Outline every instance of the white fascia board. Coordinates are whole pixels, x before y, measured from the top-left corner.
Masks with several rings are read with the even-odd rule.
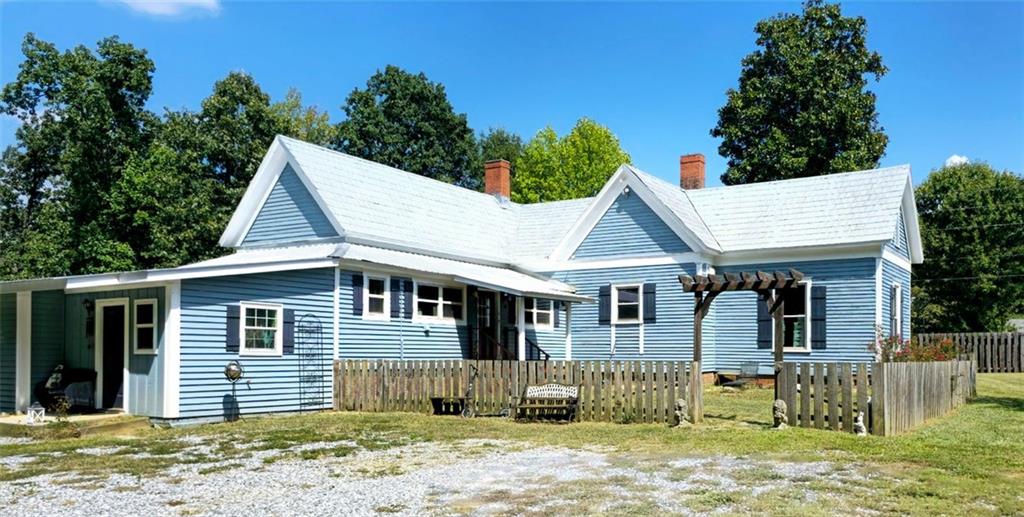
[[[857,258],[877,258],[882,256],[882,250],[888,241],[870,241],[868,242],[837,246],[798,247],[731,252],[715,257],[711,264],[717,266],[727,266],[776,262],[794,262],[824,260],[833,260]]]
[[[912,269],[912,263],[907,259],[895,253],[891,250],[885,247],[882,252],[881,258],[910,273]]]
[[[706,247],[661,201],[636,175],[628,165],[622,165],[605,184],[590,205],[581,215],[548,257],[554,262],[567,261],[600,221],[627,186],[640,197],[673,231],[682,240],[693,250],[704,251]]]
[[[339,236],[344,236],[345,232],[318,192],[292,155],[281,141],[278,135],[272,143],[227,225],[219,241],[220,246],[230,248],[239,247],[250,229],[277,182],[286,165],[290,165],[312,196]]]
[[[337,263],[336,259],[325,258],[294,261],[287,261],[225,266],[218,266],[153,270],[129,273],[110,274],[68,279],[66,292],[73,293],[118,289],[125,286],[140,287],[163,284],[171,281],[200,278],[241,275],[292,270],[323,268],[334,267]]]
[[[610,269],[693,263],[698,264],[709,260],[706,256],[698,253],[689,252],[652,256],[642,256],[606,259],[579,260],[553,261],[544,260],[520,263],[516,265],[517,270],[527,273],[532,273],[536,272],[545,273],[585,270]]]
[[[32,291],[55,290],[64,290],[67,281],[67,277],[55,277],[51,278],[47,278],[19,280],[0,282],[0,294]]]
[[[912,179],[909,169],[908,168],[907,181],[907,185],[902,198],[902,209],[912,263],[916,264],[920,264],[924,262],[923,244],[920,232],[920,228]]]

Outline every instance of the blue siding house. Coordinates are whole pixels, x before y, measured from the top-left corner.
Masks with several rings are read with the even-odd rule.
[[[740,186],[703,188],[703,159],[681,158],[679,186],[623,164],[593,198],[523,205],[506,199],[511,174],[507,162],[489,163],[485,193],[474,192],[285,137],[276,137],[220,239],[226,256],[170,269],[0,282],[0,412],[24,411],[56,365],[93,373],[91,405],[174,422],[218,420],[244,414],[329,409],[334,359],[450,360],[463,358],[518,360],[576,359],[689,360],[693,352],[693,297],[683,293],[678,275],[797,269],[805,275],[800,286],[786,290],[784,348],[787,360],[867,361],[876,331],[909,337],[911,265],[923,260],[910,172],[906,166]],[[754,293],[722,293],[704,320],[702,366],[706,373],[734,373],[743,362],[759,361],[765,374],[771,370],[773,335]],[[229,383],[222,371],[233,360],[245,369],[241,381]]]

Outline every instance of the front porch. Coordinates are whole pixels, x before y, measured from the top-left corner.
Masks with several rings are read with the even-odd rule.
[[[91,292],[57,289],[28,289],[0,294],[0,413],[25,413],[29,406],[38,403],[51,415],[59,410],[95,419],[108,413],[150,415],[159,404],[158,383],[162,370],[159,359],[165,316],[165,287],[159,286],[137,289]]]
[[[571,332],[568,320],[571,314],[570,304],[550,300],[521,297],[505,292],[467,286],[467,318],[468,350],[465,358],[473,360],[511,360],[546,361],[552,359],[552,354],[541,346],[539,341],[564,340],[559,349],[571,345]]]

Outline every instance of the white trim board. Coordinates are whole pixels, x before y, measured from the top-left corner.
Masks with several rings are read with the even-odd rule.
[[[32,330],[32,292],[18,292],[16,298],[16,342],[15,365],[15,411],[25,412],[31,401],[31,352]]]
[[[912,266],[911,261],[899,255],[887,248],[883,248],[881,258],[890,263],[908,272],[912,271]]]
[[[700,254],[691,252],[652,256],[642,256],[607,259],[583,260],[549,261],[522,264],[518,267],[524,268],[528,271],[543,272],[549,273],[569,271],[625,268],[663,265],[699,263],[709,259]]]
[[[181,320],[181,282],[176,280],[167,284],[165,291],[166,296],[162,362],[163,366],[163,380],[161,413],[163,418],[178,418],[180,413],[180,398]]]

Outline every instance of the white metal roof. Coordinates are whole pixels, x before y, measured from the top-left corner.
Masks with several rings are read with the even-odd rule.
[[[346,243],[339,246],[333,255],[345,262],[362,262],[444,277],[457,282],[510,292],[512,294],[577,302],[589,302],[593,299],[575,294],[575,288],[565,283],[542,278],[510,269],[448,259],[370,246]]]
[[[910,170],[907,165],[887,168],[779,181],[684,191],[725,251],[738,251],[885,242],[894,237],[905,192],[909,187]]]

